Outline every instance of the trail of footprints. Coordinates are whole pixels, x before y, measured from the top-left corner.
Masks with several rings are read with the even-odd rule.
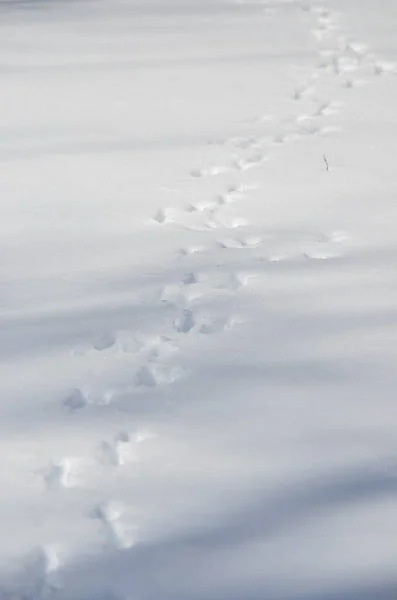
[[[339,15],[324,8],[308,5],[302,9],[314,19],[312,33],[319,44],[319,61],[308,78],[291,93],[291,100],[297,109],[294,116],[280,123],[270,115],[261,115],[247,121],[247,125],[256,127],[256,132],[212,142],[242,152],[241,156],[233,156],[229,163],[191,169],[189,176],[197,180],[216,177],[225,182],[225,190],[215,197],[188,204],[182,209],[160,208],[151,220],[157,226],[175,226],[194,231],[220,231],[215,245],[219,251],[254,251],[262,246],[264,237],[248,231],[249,223],[242,217],[228,217],[224,210],[231,204],[243,204],[244,199],[257,187],[249,184],[228,185],[227,180],[230,176],[241,176],[246,171],[262,167],[269,160],[272,147],[314,135],[332,135],[340,130],[330,122],[344,107],[340,102],[317,97],[322,79],[328,82],[331,76],[336,88],[354,88],[367,83],[369,77],[397,74],[396,64],[378,60],[363,43],[348,40],[340,34]],[[211,275],[187,269],[179,282],[171,283],[159,291],[159,302],[174,305],[176,314],[160,334],[135,336],[133,332],[102,332],[90,345],[90,351],[100,353],[125,353],[138,358],[132,375],[130,392],[144,391],[171,385],[187,376],[186,370],[173,361],[178,353],[177,339],[184,336],[216,334],[230,330],[238,319],[232,315],[227,317],[201,312],[199,300],[214,289],[233,293],[246,286],[250,279],[250,273],[225,273],[223,281],[211,280]],[[50,493],[54,493],[83,485],[78,476],[79,469],[96,461],[105,468],[124,469],[140,461],[145,445],[156,436],[148,431],[120,431],[99,442],[90,456],[84,458],[60,457],[43,470],[43,483]],[[139,537],[131,508],[116,501],[97,503],[89,515],[101,524],[103,541],[120,550],[131,548]],[[311,241],[309,250],[299,251],[280,250],[266,257],[269,263],[294,260],[325,260],[339,256],[337,249],[347,239],[343,231],[335,231]],[[43,546],[39,551],[39,557],[32,580],[33,598],[50,597],[56,588],[57,573],[62,565],[59,553],[53,546]],[[70,391],[60,400],[64,410],[73,415],[90,408],[110,405],[117,396],[117,390],[110,389],[98,394],[82,386]],[[187,262],[205,250],[205,244],[187,246],[179,250],[178,255]],[[299,108],[301,103],[314,107],[308,112],[300,112]],[[230,233],[238,228],[243,232],[238,234]]]

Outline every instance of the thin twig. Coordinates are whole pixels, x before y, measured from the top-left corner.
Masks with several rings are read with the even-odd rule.
[[[323,159],[325,163],[326,167],[326,170],[329,171],[329,164],[327,158],[325,154],[323,154]]]

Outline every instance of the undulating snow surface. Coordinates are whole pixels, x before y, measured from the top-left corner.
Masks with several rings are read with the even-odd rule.
[[[0,599],[9,600],[391,600],[397,599],[397,273],[397,5],[395,0],[277,0],[0,0],[0,231],[1,340]]]

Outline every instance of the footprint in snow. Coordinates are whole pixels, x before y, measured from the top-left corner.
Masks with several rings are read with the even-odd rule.
[[[327,59],[334,60],[337,56],[338,58],[339,54],[337,50],[331,49],[325,48],[327,49],[322,49],[319,51],[319,55],[325,59]]]
[[[203,178],[216,176],[224,174],[230,172],[231,168],[227,166],[214,166],[200,169],[194,169],[190,171],[190,175],[195,178]]]
[[[261,154],[246,158],[239,158],[235,160],[230,166],[215,166],[207,168],[201,169],[195,169],[190,172],[190,176],[197,178],[202,178],[215,176],[230,173],[231,170],[245,171],[256,167],[267,160],[267,156]]]
[[[268,156],[261,154],[246,158],[240,158],[235,160],[233,164],[234,168],[240,171],[244,171],[249,170],[255,168],[259,166],[268,160]]]
[[[142,443],[155,437],[152,433],[145,431],[132,434],[125,432],[119,432],[110,442],[106,441],[103,442],[100,447],[100,452],[101,462],[116,467],[125,465],[129,463],[137,462],[139,459],[139,447]]]
[[[244,218],[237,217],[229,218],[224,218],[220,219],[214,217],[207,220],[205,224],[205,229],[235,229],[249,225],[248,224],[248,220]]]
[[[242,272],[220,272],[218,273],[213,273],[205,274],[203,281],[206,288],[214,291],[217,290],[229,290],[236,291],[246,286],[252,276],[252,273]]]
[[[320,23],[319,26],[311,31],[312,34],[315,39],[320,42],[330,38],[332,35],[332,29],[334,28],[322,26],[321,25]]]
[[[356,72],[361,66],[359,61],[356,57],[344,56],[340,56],[342,57],[335,58],[333,62],[334,72],[339,75],[345,75]]]
[[[175,208],[171,207],[165,207],[167,208],[162,208],[157,211],[152,218],[152,222],[161,225],[176,223],[180,219],[181,215]]]
[[[111,501],[99,505],[92,511],[91,516],[97,519],[101,522],[105,535],[106,543],[120,550],[128,549],[135,545],[137,538],[137,527],[126,524],[127,511],[126,507],[119,502]]]
[[[23,559],[19,561],[20,572],[17,581],[11,586],[6,589],[2,588],[0,593],[0,597],[5,600],[44,600],[52,597],[60,590],[59,571],[62,566],[60,546],[53,544],[40,546]]]
[[[202,224],[192,225],[186,228],[193,231],[207,231],[217,229],[236,229],[248,225],[248,221],[244,218],[236,217],[224,217],[220,218],[215,214],[211,214]]]
[[[175,330],[179,333],[188,333],[192,331],[204,334],[210,334],[220,332],[232,328],[235,322],[234,318],[217,317],[212,315],[202,315],[198,318],[194,315],[193,311],[189,309],[184,309],[179,318],[175,321],[174,326]]]
[[[266,138],[257,137],[253,136],[247,137],[240,137],[232,138],[227,142],[232,146],[244,150],[257,150],[261,149],[266,142]]]
[[[330,260],[338,258],[340,258],[340,255],[336,253],[318,250],[314,250],[310,251],[303,254],[303,257],[309,260]]]
[[[310,5],[305,9],[319,17],[328,17],[330,14],[328,10],[328,9],[323,6],[312,6]]]
[[[60,589],[59,576],[59,571],[62,566],[59,547],[55,545],[46,545],[38,549],[38,581],[40,589],[39,593],[39,597],[43,598],[47,598]]]
[[[210,334],[214,334],[229,330],[233,328],[238,321],[235,317],[226,318],[222,317],[216,317],[210,316],[206,317],[204,316],[201,321],[198,332],[205,335]]]
[[[206,200],[189,205],[186,209],[187,212],[202,212],[209,211],[213,213],[218,208],[241,199],[245,193],[258,188],[259,187],[253,184],[251,185],[230,186],[225,192],[219,194],[212,200]]]
[[[339,109],[343,106],[343,103],[339,102],[324,102],[319,105],[316,111],[314,116],[320,117],[325,116],[330,116],[335,115],[339,113]]]
[[[160,358],[165,358],[171,356],[175,353],[176,349],[172,342],[170,338],[165,335],[156,335],[152,336],[149,336],[142,340],[141,344],[140,353],[144,355],[150,361],[156,360]]]
[[[350,235],[345,231],[343,230],[335,230],[328,234],[325,234],[321,236],[319,236],[318,243],[339,243],[347,241],[350,239]]]
[[[110,349],[112,347],[114,347],[117,341],[117,334],[113,332],[106,332],[99,335],[96,339],[93,344],[93,348],[98,351],[102,351]]]
[[[188,272],[183,275],[181,284],[185,286],[189,286],[198,283],[200,278],[196,273],[192,272]]]
[[[62,459],[61,461],[52,463],[45,473],[44,478],[45,483],[48,489],[53,490],[55,489],[68,488],[73,486],[73,481],[71,480],[72,468],[72,461],[69,459]]]
[[[187,246],[179,249],[178,254],[183,257],[185,257],[193,255],[198,254],[204,251],[204,248],[201,246]]]
[[[235,272],[237,273],[232,273],[230,276],[230,282],[229,284],[231,289],[236,290],[238,290],[247,286],[249,282],[253,275],[251,273],[239,272]]]
[[[187,333],[191,331],[196,325],[196,321],[193,312],[189,309],[184,309],[181,314],[174,323],[174,329],[179,333]]]
[[[253,117],[246,119],[242,122],[243,125],[250,124],[270,123],[274,121],[276,119],[275,115],[271,114],[260,114]]]
[[[149,363],[149,364],[142,366],[137,372],[135,376],[135,386],[142,388],[153,388],[161,386],[169,385],[179,380],[184,377],[185,373],[184,369],[179,366],[171,366],[163,364]]]
[[[299,128],[299,135],[306,137],[307,136],[313,136],[317,135],[326,137],[341,132],[342,128],[338,126],[330,126],[318,127],[314,125],[305,125]]]
[[[213,211],[215,209],[219,206],[219,204],[216,199],[214,200],[206,200],[195,203],[189,204],[186,208],[186,212],[192,213],[197,212]]]
[[[142,354],[146,353],[150,356],[155,357],[165,353],[169,350],[169,341],[166,336],[156,335],[151,335],[133,334],[128,331],[121,331],[119,332],[112,332],[103,334],[97,338],[92,347],[98,352],[104,352],[109,351],[127,354]],[[69,398],[68,402],[77,408],[83,407],[85,401],[86,405],[90,400],[90,394],[85,394],[84,399],[81,390],[75,390]],[[99,402],[92,399],[94,404]]]
[[[306,99],[306,98],[314,93],[314,88],[309,86],[303,86],[303,87],[296,89],[292,97],[293,100],[298,101]]]
[[[154,221],[160,224],[164,224],[164,223],[168,222],[168,218],[167,211],[166,209],[159,209],[156,213],[153,218],[153,222]]]
[[[368,84],[369,83],[367,80],[363,79],[356,79],[348,78],[343,81],[343,87],[350,89],[362,87]]]
[[[72,413],[84,409],[89,405],[94,406],[107,406],[112,402],[115,392],[112,390],[107,390],[96,393],[90,392],[86,390],[78,388],[75,388],[62,399],[62,404]]]
[[[85,408],[89,402],[87,393],[80,389],[77,388],[73,390],[65,397],[62,402],[65,407],[69,409],[71,412]]]
[[[218,206],[222,206],[233,203],[239,201],[243,199],[244,195],[259,188],[259,186],[255,184],[243,184],[241,185],[231,186],[224,192],[218,195],[216,200]]]
[[[378,61],[374,64],[373,68],[373,72],[376,76],[392,74],[397,74],[397,63],[386,61]]]
[[[363,43],[357,42],[348,42],[346,46],[346,51],[351,53],[359,57],[365,57],[369,52],[369,46]]]
[[[325,251],[321,250],[312,250],[312,251],[292,253],[282,253],[273,255],[268,258],[268,262],[280,263],[281,262],[298,262],[310,260],[329,260],[341,257],[339,254]]]
[[[258,236],[249,236],[238,238],[228,238],[218,241],[218,245],[223,249],[238,249],[255,248],[260,246],[263,242],[262,238]]]
[[[336,16],[332,16],[330,13],[326,12],[318,15],[317,22],[319,23],[320,27],[324,28],[328,30],[334,30],[338,28],[336,21]]]
[[[295,134],[292,134],[280,133],[275,135],[274,135],[271,140],[271,144],[272,143],[276,145],[281,145],[294,140],[296,138]]]
[[[186,304],[202,296],[203,292],[197,284],[201,283],[202,279],[201,274],[193,271],[189,271],[184,274],[179,284],[178,283],[165,286],[161,298],[162,302],[166,302],[181,307],[186,306]]]
[[[116,352],[133,353],[137,352],[141,349],[142,345],[134,336],[127,332],[121,332],[107,332],[100,334],[92,344],[92,348],[98,352],[114,351]]]
[[[361,67],[360,61],[356,56],[342,55],[337,52],[331,52],[328,56],[323,54],[324,58],[317,66],[317,70],[324,70],[330,73],[333,73],[340,76],[355,72]]]
[[[172,306],[181,308],[185,306],[190,301],[199,295],[192,293],[192,290],[187,290],[183,284],[172,284],[165,286],[162,293],[161,300],[162,302]]]

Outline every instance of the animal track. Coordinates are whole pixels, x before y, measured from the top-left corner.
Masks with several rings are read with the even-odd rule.
[[[397,64],[393,62],[383,61],[376,61],[373,67],[373,71],[375,75],[380,76],[378,75],[397,74]]]
[[[275,254],[268,257],[268,262],[296,262],[308,260],[326,260],[338,258],[341,256],[337,253],[325,250],[319,249],[311,249],[311,250],[300,252],[301,251],[293,252],[282,252],[279,254]]]
[[[268,159],[265,155],[259,155],[244,159],[240,158],[235,160],[234,166],[237,170],[244,171],[257,167]]]
[[[255,186],[231,186],[227,191],[223,193],[218,195],[214,200],[210,201],[204,201],[190,206],[190,212],[194,211],[198,211],[202,212],[207,210],[213,213],[216,209],[225,205],[236,201],[242,198],[243,194],[251,189],[255,189]]]
[[[124,522],[124,518],[126,511],[125,507],[120,503],[112,501],[107,503],[99,505],[93,512],[93,517],[100,520],[104,529],[107,541],[109,543],[119,549],[126,549],[130,548],[136,543],[137,533],[137,527],[128,527]]]
[[[114,394],[114,390],[106,390],[102,392],[94,393],[75,388],[72,392],[63,399],[62,404],[71,412],[83,409],[89,405],[98,406],[106,406],[110,404]]]
[[[227,219],[228,218],[219,219],[214,217],[211,219],[207,220],[206,225],[206,229],[234,229],[245,226],[249,223],[246,219],[238,217],[231,218]]]
[[[153,218],[154,221],[160,224],[166,223],[167,221],[167,210],[165,209],[159,209]]]
[[[368,52],[369,51],[369,47],[365,44],[357,42],[349,42],[346,46],[346,51],[349,51],[356,55],[360,57],[364,57]]]
[[[71,461],[68,459],[64,459],[60,461],[55,463],[50,466],[45,474],[44,479],[48,489],[54,489],[67,488],[73,485],[70,480],[71,470],[72,470]]]
[[[244,171],[258,166],[262,163],[268,159],[263,155],[257,155],[247,158],[239,158],[235,159],[233,163],[229,166],[215,166],[207,168],[201,169],[195,169],[190,172],[192,177],[201,178],[210,177],[224,174],[234,170]],[[161,214],[161,218],[163,219],[165,215]]]
[[[341,230],[336,230],[328,234],[320,237],[318,240],[319,243],[338,243],[346,241],[350,239],[350,236],[345,231]]]
[[[56,545],[44,545],[36,549],[25,558],[19,561],[20,574],[16,583],[6,589],[2,586],[0,594],[2,599],[7,600],[45,600],[54,596],[60,589],[58,578],[59,570],[61,566],[60,551]]]
[[[162,364],[152,363],[141,367],[136,374],[135,379],[135,384],[139,387],[148,388],[152,388],[171,384],[180,379],[184,376],[184,370],[178,366],[170,366]]]
[[[182,284],[185,285],[192,285],[196,283],[198,283],[198,276],[193,272],[187,272],[189,273],[185,273],[182,278]]]
[[[211,316],[205,316],[201,319],[201,323],[198,329],[199,333],[204,334],[212,334],[219,333],[226,330],[231,329],[234,325],[236,321],[233,317],[229,318],[219,317],[215,317]]]
[[[275,120],[275,116],[272,114],[260,114],[248,119],[244,121],[243,120],[243,124],[252,124],[267,123],[272,122]]]
[[[181,248],[180,248],[178,252],[180,256],[186,257],[192,255],[201,253],[203,251],[203,247],[199,246],[189,246]]]
[[[94,341],[93,346],[94,349],[100,351],[106,350],[110,348],[116,344],[117,339],[117,335],[113,332],[107,332],[102,334]]]
[[[357,58],[353,58],[348,56],[340,56],[333,59],[332,65],[334,72],[338,75],[343,75],[357,71],[359,69],[360,65]]]
[[[318,16],[318,22],[320,25],[322,27],[329,30],[336,29],[337,27],[335,21],[335,17],[333,17],[328,13],[323,13]]]
[[[204,334],[216,333],[232,327],[234,323],[233,319],[204,314],[197,318],[190,309],[185,309],[177,320],[174,325],[177,332],[182,333],[188,333],[192,331]],[[237,274],[233,281],[234,286],[240,285],[240,288],[243,283],[243,279],[239,280]],[[229,288],[232,283],[232,279],[231,278],[229,281]]]
[[[297,101],[304,99],[312,94],[313,94],[314,90],[312,87],[307,86],[303,86],[302,88],[296,89],[293,95],[293,99]]]
[[[135,336],[128,332],[124,331],[125,332],[108,332],[99,336],[93,344],[93,349],[99,352],[112,351],[128,353],[135,353],[141,350],[143,343],[138,340]]]
[[[171,207],[165,207],[167,208],[162,208],[157,211],[151,220],[154,222],[161,225],[173,223],[177,221],[180,215],[176,209]]]
[[[88,402],[88,397],[86,393],[81,390],[76,388],[63,400],[63,404],[71,411],[79,410],[87,406]]]
[[[231,168],[226,166],[215,166],[201,169],[193,169],[190,173],[191,176],[197,178],[202,178],[211,177],[224,174],[230,172]]]
[[[212,211],[218,206],[218,204],[215,199],[212,201],[205,201],[199,202],[195,204],[190,204],[186,209],[186,211],[191,213],[195,212],[199,212]]]
[[[275,135],[274,135],[271,140],[272,144],[280,145],[286,143],[295,139],[295,134],[280,133]]]
[[[141,345],[138,353],[145,355],[148,360],[151,361],[160,358],[164,358],[171,355],[175,352],[175,348],[170,338],[165,335],[156,335],[152,336],[148,336],[141,341]]]
[[[126,432],[119,432],[111,442],[104,441],[100,448],[102,458],[104,462],[113,466],[122,466],[129,463],[139,461],[138,446],[145,441],[154,437],[154,435],[148,432],[141,432],[134,434],[130,434]]]
[[[38,597],[43,598],[50,596],[59,589],[58,574],[61,564],[58,547],[52,545],[48,545],[41,548],[40,547],[38,561]]]
[[[232,186],[228,188],[225,192],[217,197],[217,202],[219,206],[221,206],[236,202],[242,199],[245,194],[258,188],[258,186],[254,184],[241,184],[243,185]]]
[[[339,258],[339,254],[325,251],[317,250],[319,251],[315,251],[305,252],[303,255],[304,258],[311,260],[328,260],[332,259]]]
[[[326,136],[338,133],[343,129],[338,126],[329,126],[319,127],[312,125],[306,125],[299,128],[299,133],[304,136],[311,136],[315,135]]]
[[[221,248],[226,249],[231,249],[254,248],[260,246],[263,242],[262,238],[258,236],[252,235],[253,236],[248,236],[241,238],[230,238],[219,241],[218,244]]]
[[[332,29],[335,29],[332,27],[328,26],[321,26],[321,23],[317,28],[312,30],[312,35],[320,42],[324,41],[324,40],[329,38],[332,34]]]
[[[193,312],[189,309],[184,309],[182,313],[179,318],[175,321],[174,326],[176,331],[180,333],[187,333],[195,327],[196,323],[195,318]]]
[[[183,291],[183,284],[177,285],[179,284],[171,284],[166,286],[163,290],[161,297],[161,301],[164,302],[170,303],[176,306],[181,306],[185,305],[186,301],[188,295],[184,289]]]
[[[237,290],[238,289],[246,287],[248,284],[253,275],[250,273],[240,272],[236,272],[231,275],[231,284],[232,288]]]
[[[320,104],[315,114],[315,116],[331,116],[339,113],[339,109],[342,105],[341,103],[337,102],[327,102]]]
[[[189,302],[202,296],[203,295],[203,291],[198,284],[202,282],[203,277],[200,273],[189,271],[183,275],[179,284],[170,284],[164,288],[161,298],[163,302],[169,302],[177,306],[184,307]]]
[[[252,136],[250,137],[243,137],[231,138],[228,142],[233,146],[239,148],[243,150],[253,150],[262,148],[267,139],[263,138]]]
[[[368,82],[367,80],[361,79],[353,79],[349,78],[344,80],[344,87],[349,88],[356,88],[361,87],[367,84]]]

